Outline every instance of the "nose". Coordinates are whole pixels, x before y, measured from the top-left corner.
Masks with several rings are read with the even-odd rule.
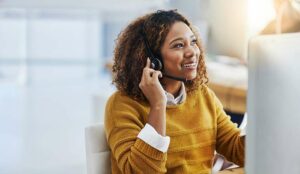
[[[194,48],[191,44],[190,46],[186,47],[184,54],[185,57],[188,58],[193,57],[196,53],[196,51],[195,46]]]

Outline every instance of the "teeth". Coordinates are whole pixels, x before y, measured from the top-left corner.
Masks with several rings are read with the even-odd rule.
[[[192,68],[197,66],[197,63],[195,61],[194,63],[186,64],[182,65],[186,68]]]

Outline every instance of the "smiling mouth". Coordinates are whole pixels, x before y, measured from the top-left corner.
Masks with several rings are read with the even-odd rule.
[[[198,63],[197,62],[193,62],[193,63],[184,64],[183,67],[188,69],[192,69],[196,68]]]

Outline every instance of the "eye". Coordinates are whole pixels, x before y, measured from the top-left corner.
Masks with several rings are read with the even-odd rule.
[[[193,39],[191,42],[191,45],[193,45],[197,44],[197,39]]]
[[[182,48],[184,45],[181,43],[177,43],[173,45],[173,48]]]

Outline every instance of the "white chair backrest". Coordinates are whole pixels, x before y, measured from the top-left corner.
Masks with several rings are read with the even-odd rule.
[[[87,170],[87,174],[109,174],[111,173],[110,154],[109,148],[107,144],[106,136],[104,130],[104,124],[102,123],[96,123],[98,124],[91,125],[85,128],[85,140],[86,152]]]

